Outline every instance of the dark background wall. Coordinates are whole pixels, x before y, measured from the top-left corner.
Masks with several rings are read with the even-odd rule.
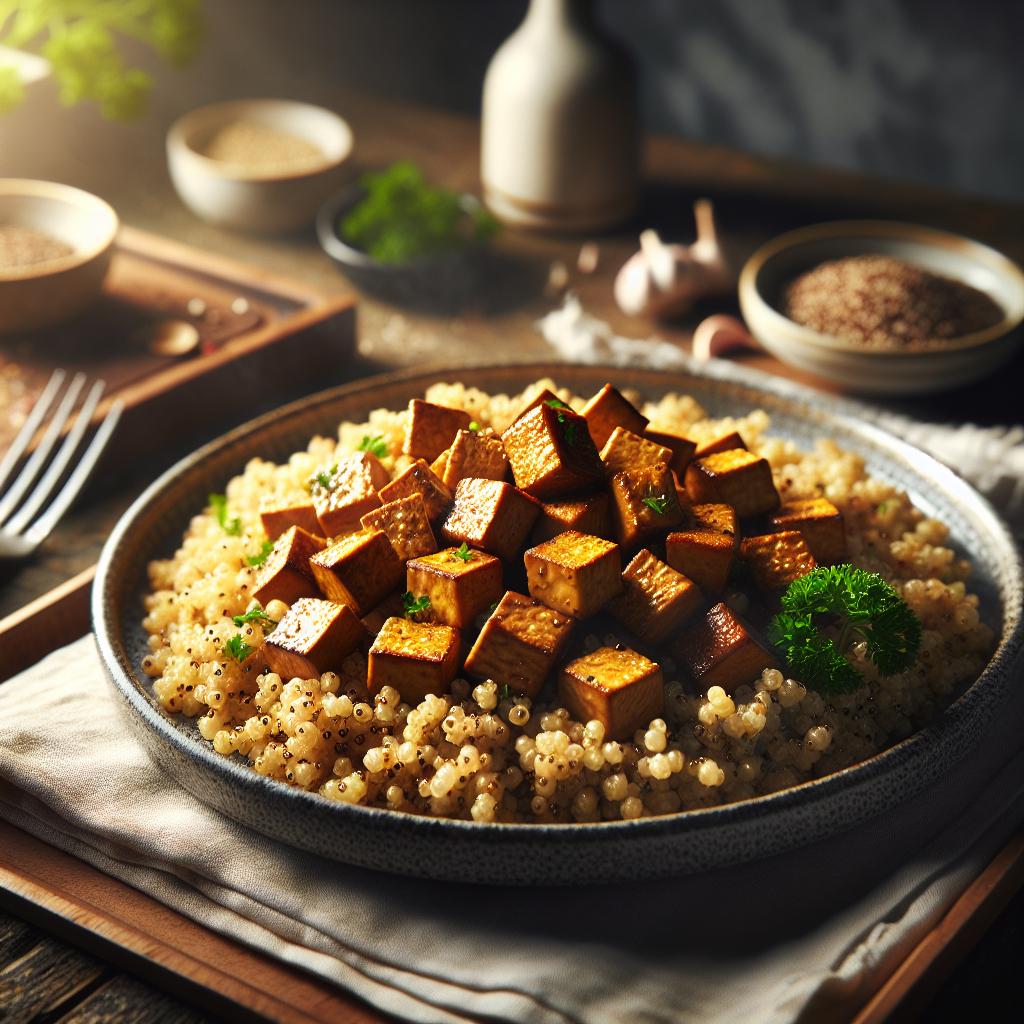
[[[943,185],[995,197],[1024,199],[1024,59],[1024,4],[1018,0],[597,0],[600,19],[635,55],[644,79],[644,121],[650,129],[754,151]],[[215,98],[257,94],[326,100],[332,82],[467,112],[477,112],[486,62],[523,16],[527,0],[206,0],[208,36],[201,58],[185,73],[157,69],[158,88],[149,118],[167,121],[189,107]],[[20,132],[0,118],[0,173],[31,171],[32,153],[43,145],[40,116],[20,114]],[[85,145],[123,145],[133,129],[102,124],[92,112],[55,113],[61,132]]]

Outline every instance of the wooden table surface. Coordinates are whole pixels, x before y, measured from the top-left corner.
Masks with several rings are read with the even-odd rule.
[[[599,238],[600,260],[597,272],[583,276],[574,269],[582,238],[555,238],[505,231],[497,243],[510,268],[479,307],[445,315],[400,311],[366,298],[359,307],[360,352],[351,365],[324,367],[324,387],[395,367],[481,362],[488,354],[543,359],[553,355],[533,325],[558,299],[545,288],[552,263],[563,263],[586,308],[628,336],[648,336],[653,325],[621,315],[612,302],[610,284],[616,270],[633,250],[639,228],[654,224],[668,240],[692,240],[692,200],[705,195],[713,200],[729,258],[737,268],[756,247],[780,231],[803,224],[850,217],[881,217],[917,222],[969,234],[1024,263],[1024,207],[748,155],[675,140],[651,139],[646,146],[646,191],[634,222]],[[74,168],[41,168],[39,173],[96,191],[114,204],[125,223],[273,269],[335,294],[351,289],[317,245],[312,230],[277,239],[244,236],[201,223],[183,208],[173,193],[164,164],[161,126],[154,124],[144,146],[135,134],[129,153],[83,154]],[[0,913],[0,1017],[20,1021],[92,1020],[189,1021],[202,1018],[176,1000],[78,952],[19,919]],[[176,459],[231,424],[221,423],[196,435],[159,438],[149,459],[125,479],[96,479],[38,557],[26,564],[0,566],[0,618],[92,564],[114,522],[140,490]],[[360,167],[382,166],[401,156],[418,162],[432,181],[478,192],[478,125],[474,119],[338,92],[331,104],[351,121],[357,141],[356,158]],[[980,994],[1013,984],[1012,957],[1023,953],[1020,924],[1022,905],[1019,895],[972,956],[953,976],[927,1012],[932,1020],[971,1006]],[[889,406],[932,418],[989,423],[1022,422],[1019,390],[1024,380],[1024,353],[998,377],[947,396]],[[686,347],[693,325],[706,313],[736,308],[728,302],[696,309],[691,316],[657,328],[657,333]],[[813,383],[764,356],[751,356],[748,364]],[[272,404],[296,397],[282,392]],[[197,409],[197,424],[208,422]]]

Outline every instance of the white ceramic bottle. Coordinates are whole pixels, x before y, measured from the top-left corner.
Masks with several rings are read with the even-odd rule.
[[[625,52],[601,32],[594,17],[592,0],[531,0],[525,20],[494,55],[486,76],[483,95],[481,173],[485,202],[496,216],[510,225],[569,231],[595,230],[622,220],[632,211],[637,199],[639,141],[636,112],[636,81],[632,64]]]

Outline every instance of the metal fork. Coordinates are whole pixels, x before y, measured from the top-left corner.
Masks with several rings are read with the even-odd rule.
[[[9,488],[3,489],[56,400],[66,377],[65,372],[59,369],[54,372],[10,448],[0,462],[0,559],[24,558],[34,551],[52,531],[84,485],[111,436],[122,411],[122,402],[115,401],[61,488],[57,489],[88,428],[105,386],[103,381],[97,381],[90,388],[72,425],[51,461],[50,456],[73,411],[86,383],[86,374],[77,373],[60,399],[40,441]]]

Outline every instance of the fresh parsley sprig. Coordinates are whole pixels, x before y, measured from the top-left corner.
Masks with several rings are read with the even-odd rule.
[[[921,626],[919,619],[892,586],[880,576],[847,564],[816,569],[793,582],[782,597],[782,609],[769,626],[768,639],[781,653],[795,677],[823,693],[842,693],[851,691],[862,685],[864,679],[845,656],[850,646],[857,639],[866,641],[868,656],[884,677],[896,674],[913,664],[920,646]],[[836,640],[820,631],[822,623],[831,621],[837,625],[839,634]]]
[[[278,621],[269,616],[263,609],[255,608],[250,611],[240,615],[236,615],[232,617],[233,623],[237,626],[242,626],[250,623],[255,622],[265,627],[270,625],[271,629],[277,625]]]
[[[249,566],[256,567],[263,565],[266,561],[274,546],[274,544],[271,540],[267,539],[262,542],[259,552],[246,556],[245,561]]]
[[[242,531],[240,517],[228,517],[227,498],[225,494],[219,493],[209,493],[208,498],[208,503],[211,507],[223,531],[230,536],[239,536]]]
[[[404,613],[405,617],[410,619],[419,614],[428,611],[430,607],[430,600],[429,596],[425,595],[418,597],[414,595],[411,591],[407,591],[402,595]]]
[[[453,552],[454,556],[458,558],[465,563],[467,563],[473,559],[474,554],[468,547],[467,543],[463,542],[460,547]]]
[[[385,458],[389,453],[389,449],[387,444],[382,435],[364,435],[358,447],[358,450],[372,453],[379,458]]]
[[[241,634],[236,634],[228,640],[224,646],[225,651],[234,659],[239,662],[244,661],[248,656],[254,652],[255,648],[250,645],[242,638]]]

